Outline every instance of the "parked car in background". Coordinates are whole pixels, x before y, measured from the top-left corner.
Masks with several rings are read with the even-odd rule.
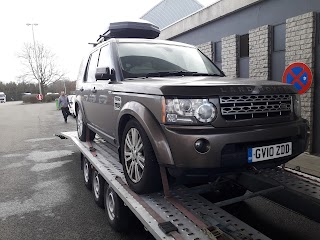
[[[69,110],[71,114],[74,118],[76,117],[75,104],[76,95],[68,95],[68,99],[70,104]]]
[[[0,92],[0,103],[5,103],[6,101],[6,96],[4,92]]]

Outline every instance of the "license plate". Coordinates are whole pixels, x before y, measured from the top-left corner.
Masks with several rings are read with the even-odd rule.
[[[248,161],[249,163],[262,161],[274,159],[282,157],[289,156],[292,154],[292,142],[286,142],[288,143],[284,143],[266,146],[251,148],[248,149]]]

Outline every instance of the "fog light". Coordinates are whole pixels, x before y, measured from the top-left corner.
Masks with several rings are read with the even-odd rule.
[[[198,139],[195,143],[194,145],[197,152],[202,153],[202,154],[208,152],[210,148],[210,144],[208,140],[204,139]]]

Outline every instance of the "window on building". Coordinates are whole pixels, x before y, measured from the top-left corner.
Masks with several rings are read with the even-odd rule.
[[[249,34],[245,34],[245,35],[240,36],[240,58],[247,57],[249,57]]]
[[[220,41],[218,42],[216,42],[215,45],[214,53],[215,55],[214,61],[217,62],[221,63],[222,61],[222,54],[221,56],[222,50],[222,42]]]
[[[276,52],[281,51],[285,51],[285,47],[286,29],[286,24],[282,23],[284,24],[277,25],[273,27],[273,51]]]
[[[316,33],[317,31],[318,44],[320,44],[320,13],[317,13],[317,17],[316,20],[317,18],[316,25],[317,30]]]
[[[96,81],[95,76],[97,65],[98,61],[99,51],[96,51],[92,53],[88,62],[85,78],[85,81],[88,82],[94,82]]]

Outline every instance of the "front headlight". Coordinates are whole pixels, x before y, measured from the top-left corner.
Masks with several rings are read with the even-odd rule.
[[[301,117],[301,101],[299,93],[298,95],[297,93],[294,97],[293,106],[294,104],[293,108],[294,106],[294,111],[295,115],[299,118]]]
[[[217,113],[216,107],[211,103],[210,103],[208,99],[180,99],[174,98],[176,99],[164,99],[163,104],[163,114],[162,119],[163,123],[173,123],[190,124],[209,123],[213,121],[216,117]]]

